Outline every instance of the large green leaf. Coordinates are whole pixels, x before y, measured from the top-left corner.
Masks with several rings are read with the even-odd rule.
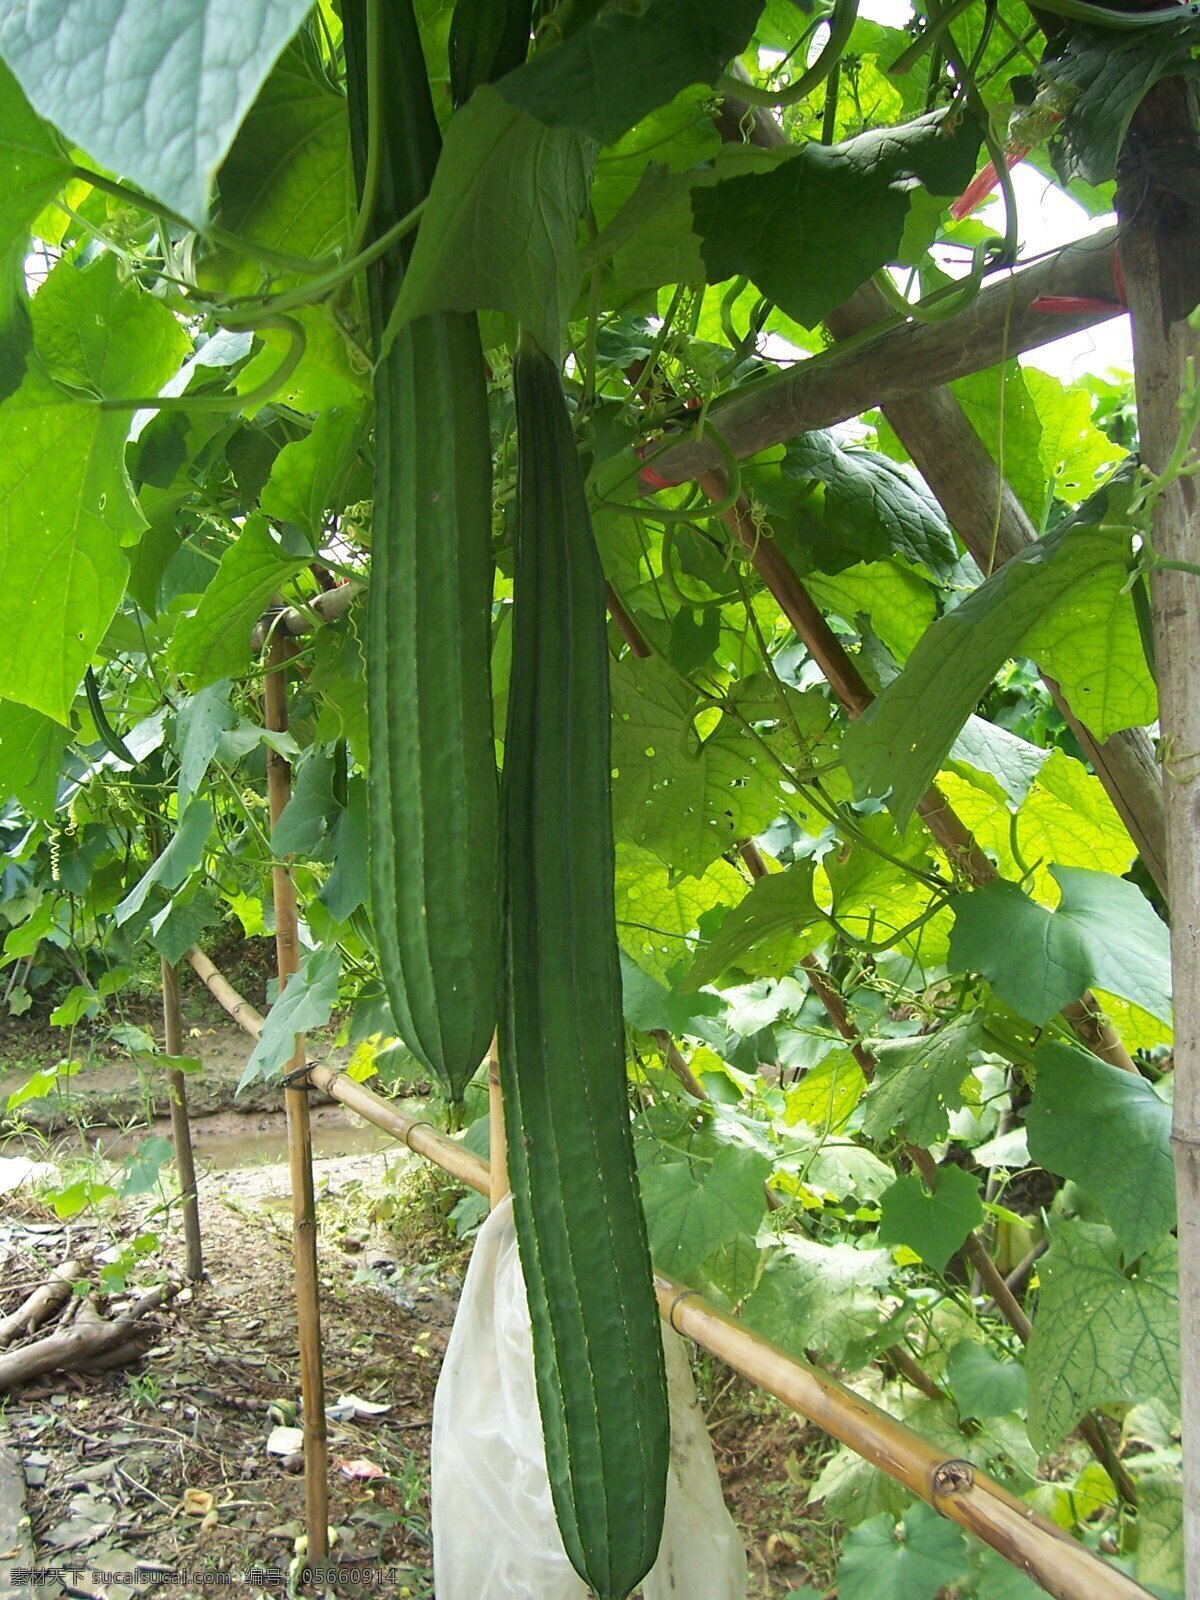
[[[1177,1416],[1179,1403],[1179,1317],[1176,1244],[1173,1238],[1162,1239],[1144,1256],[1134,1277],[1125,1274],[1119,1245],[1106,1227],[1077,1221],[1059,1226],[1039,1271],[1042,1287],[1026,1362],[1030,1388],[1029,1433],[1036,1448],[1043,1451],[1056,1445],[1092,1406],[1158,1399]]]
[[[141,911],[152,889],[157,886],[167,892],[177,889],[201,862],[213,825],[213,808],[207,796],[192,800],[180,817],[177,829],[161,853],[115,909],[114,918],[118,925],[125,923]]]
[[[1036,1083],[1026,1122],[1031,1157],[1050,1171],[1075,1181],[1098,1205],[1128,1260],[1132,1260],[1171,1230],[1175,1222],[1175,1179],[1170,1142],[1171,1109],[1145,1080],[1066,1044],[1046,1040],[1035,1050]]]
[[[692,193],[693,216],[710,282],[742,274],[803,326],[813,327],[870,275],[896,257],[909,207],[909,190],[919,183],[938,194],[955,195],[972,177],[981,136],[978,127],[967,119],[951,132],[940,112],[898,128],[874,130],[840,144],[808,143],[770,173],[731,178]]]
[[[125,471],[124,452],[128,415],[99,409],[95,398],[154,392],[176,368],[188,344],[185,332],[164,306],[134,284],[123,281],[116,255],[106,254],[85,269],[61,261],[32,302],[35,346],[46,368],[30,367],[18,389],[0,405],[0,629],[6,642],[0,671],[0,693],[66,724],[79,682],[112,618],[124,589],[128,563],[119,546],[137,539],[144,525]]]
[[[879,1238],[882,1243],[906,1246],[916,1252],[935,1272],[943,1272],[951,1257],[973,1229],[983,1223],[984,1214],[977,1181],[961,1167],[950,1166],[939,1169],[936,1189],[931,1193],[916,1175],[903,1175],[880,1198],[881,1217]]]
[[[511,313],[548,351],[560,351],[577,290],[579,272],[575,246],[578,222],[587,199],[590,150],[578,135],[566,129],[550,129],[508,103],[494,86],[482,86],[450,122],[404,282],[384,336],[384,355],[397,329],[416,316],[440,310],[471,311],[489,309]]]
[[[816,431],[802,434],[788,444],[781,468],[784,479],[823,483],[825,520],[838,539],[848,541],[862,560],[870,561],[895,554],[945,581],[959,561],[958,548],[942,510],[927,490],[885,455],[841,440],[833,433]],[[827,564],[818,558],[817,565],[824,569]]]
[[[356,775],[349,783],[347,801],[332,830],[330,844],[333,865],[319,898],[336,922],[344,922],[358,906],[367,903],[369,892],[367,845],[368,831],[366,801],[366,778]]]
[[[252,628],[281,585],[305,567],[305,558],[288,556],[272,538],[265,521],[258,517],[250,519],[223,557],[217,574],[202,596],[195,612],[180,621],[171,640],[170,658],[173,669],[199,688],[223,678],[243,675],[249,668]]]
[[[320,258],[345,244],[354,208],[345,97],[312,73],[305,52],[295,46],[284,52],[257,96],[220,171],[220,219],[223,226],[260,245],[301,257]]]
[[[717,906],[734,902],[744,892],[744,879],[732,865],[722,859],[714,860],[700,876],[684,876],[673,872],[654,854],[618,837],[617,843],[616,906],[618,927],[622,945],[643,970],[661,979],[687,962],[694,947],[693,938],[701,918]]]
[[[1004,799],[1019,807],[1025,800],[1051,752],[1030,743],[997,724],[973,715],[967,721],[951,749],[949,759],[952,766],[968,767],[993,779]]]
[[[885,1513],[867,1520],[847,1534],[838,1567],[838,1593],[842,1600],[929,1600],[968,1572],[967,1546],[960,1529],[929,1507],[921,1503],[907,1511],[900,1525]]]
[[[203,780],[223,733],[234,724],[235,714],[229,702],[230,686],[227,681],[219,681],[193,695],[184,697],[177,702],[174,742],[179,761],[178,790],[180,806],[184,806]]]
[[[260,497],[260,510],[277,521],[294,523],[317,548],[323,536],[327,513],[341,510],[363,428],[362,414],[352,409],[332,409],[319,416],[308,436],[285,446],[275,458]]]
[[[761,8],[760,0],[644,0],[636,7],[610,0],[555,48],[539,50],[534,58],[499,81],[499,92],[512,104],[551,127],[568,129],[607,145],[691,83],[712,83],[726,62],[741,52],[749,41]]]
[[[1024,1367],[1017,1361],[1001,1361],[985,1346],[968,1337],[960,1340],[948,1354],[946,1373],[961,1416],[985,1419],[1023,1410],[1028,1399],[1028,1383]]]
[[[51,130],[33,111],[7,67],[0,61],[0,250],[22,235],[41,207],[57,193],[70,171],[70,164],[60,143]]]
[[[880,1292],[887,1284],[894,1269],[888,1251],[857,1247],[845,1241],[827,1245],[792,1233],[765,1260],[760,1281],[743,1308],[744,1319],[761,1334],[803,1358],[810,1349],[835,1363],[862,1359],[880,1333]]]
[[[877,1074],[866,1096],[864,1131],[873,1139],[885,1139],[901,1132],[918,1145],[927,1146],[944,1139],[949,1131],[949,1112],[963,1106],[962,1082],[971,1073],[972,1057],[983,1047],[979,1013],[972,1012],[951,1021],[935,1033],[912,1039],[885,1041],[876,1046]]]
[[[954,741],[1002,664],[1016,654],[1032,654],[1059,679],[1076,712],[1101,738],[1120,728],[1152,720],[1154,712],[1131,603],[1122,590],[1128,573],[1129,537],[1127,529],[1070,521],[1011,560],[961,604],[928,628],[903,669],[845,734],[842,751],[859,796],[891,794],[890,807],[902,822],[907,819],[948,755]]]
[[[110,171],[121,173],[198,225],[204,224],[213,176],[266,75],[309,9],[308,0],[246,0],[233,8],[221,0],[44,0],[34,8],[22,0],[0,0],[0,50],[37,111]]]
[[[738,842],[763,829],[783,809],[769,764],[759,745],[731,718],[723,718],[714,731],[701,738],[694,724],[703,706],[693,689],[661,659],[625,659],[612,664],[613,741],[613,811],[617,830],[635,843],[653,850],[677,870],[697,874]]]
[[[310,952],[304,959],[299,971],[289,977],[283,992],[271,1007],[261,1034],[248,1060],[238,1085],[238,1092],[253,1081],[274,1079],[294,1054],[297,1035],[324,1025],[337,1002],[341,951],[335,946]]]
[[[1078,176],[1095,185],[1114,177],[1118,154],[1133,113],[1151,86],[1167,73],[1195,75],[1198,67],[1190,51],[1194,38],[1189,17],[1177,28],[1153,27],[1115,36],[1108,28],[1071,27],[1060,50],[1049,52],[1042,68],[1052,82],[1061,87],[1067,107],[1053,149],[1055,168],[1065,180]],[[1191,166],[1181,151],[1180,166],[1189,171]]]
[[[49,821],[54,815],[60,762],[69,736],[68,730],[59,723],[37,711],[9,701],[0,701],[0,795],[15,797],[33,816]]]
[[[1124,879],[1079,868],[1051,866],[1051,874],[1062,890],[1060,905],[1052,911],[1036,903],[1013,883],[998,881],[953,899],[954,922],[949,957],[956,970],[978,970],[988,978],[999,998],[1039,1027],[1095,984],[1166,1020],[1171,1017],[1169,933],[1138,888]]]
[[[764,1182],[770,1171],[770,1162],[754,1151],[725,1145],[702,1173],[696,1173],[687,1161],[643,1169],[640,1181],[646,1208],[651,1255],[658,1270],[687,1280],[716,1249],[742,1234],[755,1235],[765,1211]]]
[[[752,955],[757,976],[783,976],[830,934],[829,924],[813,898],[813,863],[802,860],[786,870],[758,879],[742,900],[726,914],[715,935],[693,963],[683,985],[690,992],[719,978],[727,969]]]

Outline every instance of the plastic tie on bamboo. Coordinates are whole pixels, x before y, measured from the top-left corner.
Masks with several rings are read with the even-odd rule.
[[[536,1398],[530,1322],[509,1196],[485,1220],[478,1235],[435,1395],[431,1450],[434,1569],[437,1600],[585,1600],[590,1592],[566,1557],[554,1514]],[[724,1503],[712,1449],[697,1398],[684,1341],[663,1324],[672,1437],[663,1539],[656,1564],[640,1588],[645,1600],[744,1600],[747,1582],[746,1558],[740,1537]]]

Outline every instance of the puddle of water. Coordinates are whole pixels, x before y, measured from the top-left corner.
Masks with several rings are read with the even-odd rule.
[[[286,1116],[283,1111],[244,1113],[226,1111],[193,1120],[191,1130],[196,1164],[203,1170],[223,1171],[286,1162],[288,1154]],[[366,1153],[400,1151],[404,1148],[394,1138],[334,1104],[312,1107],[310,1119],[314,1158],[328,1159]],[[107,1159],[118,1163],[148,1137],[171,1137],[170,1119],[159,1119],[149,1126],[129,1131],[113,1129],[93,1132],[87,1143]],[[418,1116],[424,1108],[420,1101],[397,1102],[398,1108]],[[6,1142],[5,1153],[23,1163],[20,1141]],[[60,1141],[57,1148],[62,1157],[70,1153],[70,1142]]]

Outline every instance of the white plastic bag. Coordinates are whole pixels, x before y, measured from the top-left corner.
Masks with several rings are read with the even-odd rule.
[[[437,1600],[585,1600],[589,1592],[565,1555],[553,1510],[534,1381],[530,1323],[509,1197],[486,1219],[478,1235],[436,1391],[432,1427],[432,1526]],[[664,1532],[658,1560],[641,1587],[645,1599],[744,1600],[747,1580],[745,1552],[722,1498],[717,1471],[682,1339],[664,1326],[672,1437]]]

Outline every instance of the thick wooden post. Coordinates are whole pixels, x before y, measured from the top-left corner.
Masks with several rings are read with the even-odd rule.
[[[1154,555],[1162,561],[1192,564],[1192,572],[1162,566],[1151,571],[1150,588],[1156,650],[1166,824],[1175,1020],[1174,1147],[1178,1204],[1187,1596],[1200,1598],[1200,574],[1200,483],[1185,474],[1166,485],[1154,508],[1150,534]],[[1133,119],[1118,169],[1118,208],[1123,227],[1120,249],[1132,322],[1141,459],[1151,473],[1161,474],[1173,458],[1184,422],[1179,402],[1200,380],[1200,341],[1187,319],[1200,301],[1200,210],[1182,200],[1173,168],[1194,185],[1200,168],[1195,91],[1184,79],[1167,79],[1152,89]],[[1190,441],[1192,455],[1200,443],[1199,430]]]
[[[168,1076],[172,1138],[180,1187],[186,1253],[186,1277],[194,1283],[203,1277],[203,1262],[194,1159],[187,1108],[185,1077],[179,1068],[169,1068]],[[178,969],[164,957],[160,958],[162,983],[165,1050],[168,1057],[180,1057],[184,1054],[182,1012]]]
[[[326,1559],[328,1514],[327,1447],[317,1264],[317,1229],[304,1035],[298,1035],[285,1074],[291,1079],[284,1091],[291,1179],[300,1369],[303,1414],[306,1522],[309,1560],[316,1562]],[[277,862],[273,869],[277,964],[281,992],[299,965],[298,913],[294,886],[286,866]],[[274,632],[269,643],[264,684],[265,720],[268,730],[285,733],[288,721],[286,667],[291,647],[284,637]],[[290,765],[276,750],[267,751],[268,814],[273,829],[290,796]]]

